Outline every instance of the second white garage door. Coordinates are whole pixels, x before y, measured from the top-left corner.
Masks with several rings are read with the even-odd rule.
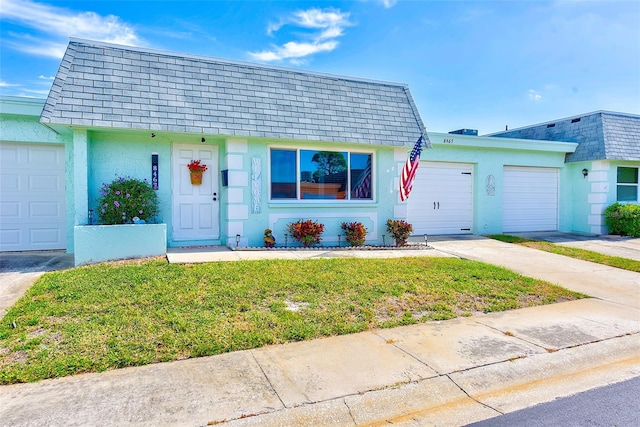
[[[65,162],[64,147],[60,145],[0,143],[0,251],[11,251],[64,249],[66,245],[65,226],[66,222],[65,195]]]
[[[558,168],[541,168],[505,166],[503,176],[503,232],[555,231],[558,227]]]
[[[408,220],[412,225],[414,230],[413,234],[466,234],[471,233],[472,221],[473,182],[472,178],[473,164],[434,162],[421,162],[417,172],[412,191],[408,200]]]

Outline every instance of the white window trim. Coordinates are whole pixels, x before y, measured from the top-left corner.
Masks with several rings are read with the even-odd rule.
[[[363,149],[350,149],[330,148],[319,146],[304,146],[270,145],[268,148],[267,158],[268,168],[268,181],[267,185],[268,189],[268,199],[269,203],[278,204],[318,204],[322,205],[333,204],[370,204],[376,202],[377,175],[376,170],[376,152]],[[349,198],[340,200],[332,199],[300,199],[300,150],[315,151],[326,151],[345,152],[348,154],[347,159],[348,169],[347,178],[348,192]],[[281,150],[296,151],[296,188],[297,198],[293,199],[273,199],[271,192],[272,187],[271,174],[271,149]],[[351,158],[350,154],[368,154],[372,156],[371,179],[371,199],[350,199],[351,181]]]

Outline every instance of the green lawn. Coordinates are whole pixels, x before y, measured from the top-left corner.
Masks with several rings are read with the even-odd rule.
[[[528,247],[574,258],[593,262],[614,267],[628,270],[636,272],[640,272],[640,261],[619,257],[611,256],[583,249],[554,244],[550,242],[528,239],[510,235],[491,235],[487,237],[509,243],[519,244]]]
[[[188,265],[169,264],[163,259],[103,264],[45,274],[0,322],[0,383],[28,382],[48,378],[222,353],[274,344],[442,319],[551,303],[584,297],[540,280],[524,277],[504,269],[479,262],[449,258],[420,257],[396,259],[339,259],[250,261]]]

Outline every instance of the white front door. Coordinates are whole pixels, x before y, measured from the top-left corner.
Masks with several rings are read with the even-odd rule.
[[[408,203],[408,222],[412,224],[414,234],[466,234],[471,233],[473,217],[473,181],[472,177],[473,165],[458,163],[430,162],[420,162]]]
[[[172,158],[172,176],[173,218],[172,223],[174,241],[219,239],[219,213],[218,150],[218,146],[189,144],[174,144]],[[201,164],[206,164],[208,169],[203,173],[202,185],[195,185],[191,183],[189,170],[187,164],[193,160],[201,160]]]

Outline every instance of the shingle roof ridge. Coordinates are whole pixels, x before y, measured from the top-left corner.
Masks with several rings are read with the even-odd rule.
[[[604,114],[602,115],[609,115],[620,116],[624,117],[640,119],[640,114],[627,113],[621,112],[608,111],[604,110],[601,110],[597,112]]]
[[[46,118],[55,108],[60,96],[61,91],[70,69],[73,59],[76,54],[76,49],[70,45],[68,45],[60,64],[54,80],[50,89],[43,109],[39,121],[44,122],[48,121]]]
[[[508,132],[516,131],[521,130],[532,128],[569,120],[591,116],[599,114],[602,115],[611,115],[622,116],[640,119],[640,115],[638,115],[631,113],[617,112],[605,110],[597,110],[591,112],[580,114],[575,115],[567,117],[550,120],[534,124],[522,126],[517,128],[508,129]],[[493,132],[483,136],[493,136],[499,134],[504,134],[505,132],[503,129],[502,131]]]
[[[426,127],[423,122],[419,113],[419,111],[411,94],[410,90],[407,85],[404,89],[405,96],[406,96],[411,107],[412,112],[416,121],[420,127],[421,135],[423,138],[424,143],[427,147],[431,148],[431,143],[427,132]]]
[[[300,74],[333,79],[337,80],[357,82],[405,88],[409,88],[407,83],[362,78],[351,76],[300,69],[256,63],[248,61],[234,60],[202,55],[176,52],[160,49],[148,48],[128,45],[124,45],[74,37],[69,37],[70,43],[75,43],[98,47],[104,47],[122,50],[130,50],[136,52],[152,54],[176,58],[191,59],[207,62],[227,64],[267,70],[281,71],[296,74]]]

